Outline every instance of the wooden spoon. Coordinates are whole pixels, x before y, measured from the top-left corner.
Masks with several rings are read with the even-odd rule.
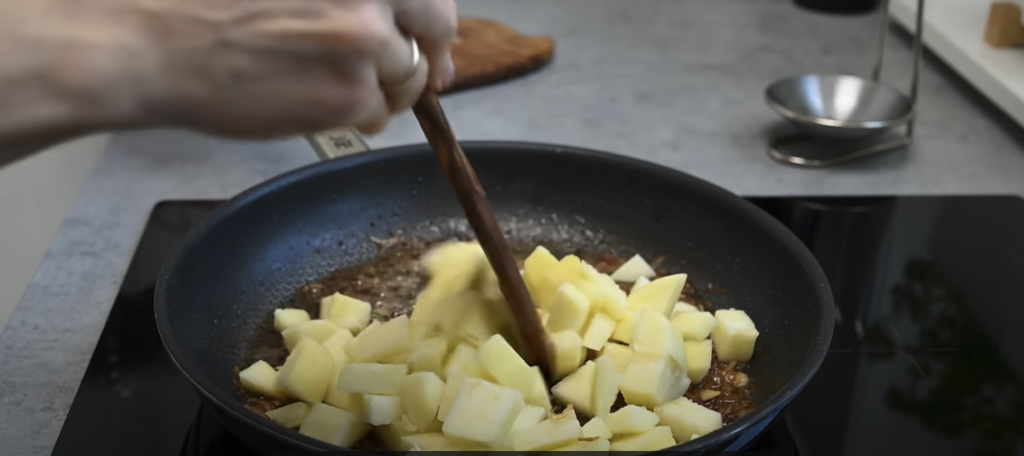
[[[434,92],[427,89],[412,109],[430,145],[436,153],[442,167],[455,191],[467,218],[496,274],[500,287],[518,327],[526,353],[521,353],[527,363],[538,366],[549,380],[554,378],[554,365],[547,337],[528,291],[523,281],[511,250],[494,215],[473,169],[458,143]]]

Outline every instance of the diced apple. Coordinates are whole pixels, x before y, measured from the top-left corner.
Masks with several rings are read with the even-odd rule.
[[[445,421],[461,390],[464,382],[467,377],[462,375],[449,376],[442,393],[441,400],[439,404],[437,415],[438,420]]]
[[[295,402],[266,412],[266,416],[273,421],[287,428],[298,428],[303,422],[311,407],[307,404],[303,402]]]
[[[536,305],[546,309],[550,306],[554,291],[561,282],[559,271],[559,261],[545,247],[539,246],[524,260],[523,278]]]
[[[590,308],[590,303],[586,296],[575,286],[570,283],[565,283],[557,288],[553,304],[550,309],[550,315],[546,328],[548,332],[557,332],[567,330],[580,332],[589,314]]]
[[[278,372],[269,364],[264,361],[260,360],[240,372],[239,377],[242,388],[249,392],[259,395],[276,398],[282,398],[283,394],[277,386]]]
[[[481,302],[476,306],[463,309],[462,313],[456,314],[459,318],[451,319],[455,329],[455,335],[458,340],[465,342],[474,347],[478,347],[484,343],[494,334],[499,332],[500,328],[497,311],[488,302]]]
[[[581,260],[581,268],[585,280],[595,283],[609,285],[607,286],[618,288],[617,282],[608,275],[600,272],[591,265],[586,262]]]
[[[332,406],[346,410],[353,414],[359,422],[365,423],[367,419],[367,415],[361,394],[344,392],[337,389],[337,380],[343,367],[335,366],[331,382],[328,386],[328,389],[323,401]]]
[[[517,452],[538,451],[550,450],[577,440],[583,436],[581,427],[575,413],[571,410],[565,413],[550,418],[534,425],[516,434],[513,440],[513,450]]]
[[[658,312],[667,317],[671,312],[679,298],[687,278],[687,274],[676,274],[659,278],[637,290],[632,291],[628,297],[628,306],[630,310],[639,310],[643,308],[649,308]]]
[[[324,442],[342,447],[349,447],[369,432],[371,428],[367,424],[360,422],[349,412],[323,403],[316,403],[312,407],[299,428],[300,433]]]
[[[329,320],[337,326],[350,331],[354,334],[365,328],[370,322],[372,307],[369,303],[338,293],[333,294],[321,300],[321,319]]]
[[[578,256],[570,254],[563,257],[559,262],[557,279],[568,282],[585,278],[585,274],[583,270],[582,261]]]
[[[522,394],[517,390],[474,378],[466,378],[459,393],[444,422],[442,432],[447,436],[492,448],[497,448],[501,446],[512,425],[525,405]]]
[[[501,385],[516,389],[525,397],[532,395],[534,390],[535,376],[531,368],[500,334],[496,334],[478,348],[478,360],[485,371]]]
[[[402,440],[414,450],[439,452],[456,451],[487,451],[486,447],[458,440],[447,436],[441,433],[426,433],[422,434],[403,436]]]
[[[582,340],[578,334],[570,330],[553,333],[548,335],[550,342],[554,349],[556,378],[560,378],[574,371],[582,364],[585,350],[582,344]]]
[[[448,357],[443,370],[444,374],[442,377],[446,381],[453,376],[460,376],[481,378],[484,369],[479,365],[477,350],[465,344],[459,344]]]
[[[426,428],[436,417],[445,387],[445,383],[435,374],[431,372],[416,372],[403,378],[400,387],[400,397],[410,420],[418,429]]]
[[[354,338],[350,331],[343,329],[339,329],[332,335],[326,339],[321,343],[331,354],[336,364],[346,364],[349,360],[347,353],[348,345]]]
[[[649,279],[645,277],[638,277],[635,281],[630,289],[631,294],[636,291],[650,283]]]
[[[290,308],[283,309],[275,309],[274,314],[274,329],[280,332],[293,326],[310,321],[310,317],[306,310]]]
[[[599,312],[593,316],[582,338],[584,347],[597,351],[601,349],[605,343],[609,340],[617,325],[617,321],[603,312]]]
[[[612,359],[615,371],[624,374],[634,352],[627,346],[612,342],[608,342],[603,347],[601,351],[601,356],[610,356]]]
[[[673,315],[671,321],[672,325],[680,334],[684,340],[706,340],[713,330],[717,325],[717,319],[709,312],[704,312],[696,311],[694,312],[682,312]]]
[[[683,312],[699,312],[700,310],[695,306],[686,302],[680,301],[675,304],[673,308],[673,315]]]
[[[616,285],[610,285],[605,291],[592,305],[597,307],[600,311],[605,313],[617,321],[623,320],[628,313],[628,298],[626,293]]]
[[[528,428],[544,420],[547,415],[547,410],[537,406],[527,404],[518,415],[504,441],[502,448],[504,450],[511,450],[513,447],[515,435],[519,432]]]
[[[531,405],[538,406],[548,411],[552,411],[552,406],[546,381],[540,369],[536,366],[532,366],[531,369],[533,372],[535,380],[533,393],[525,398],[526,403]]]
[[[626,370],[624,380],[620,390],[627,403],[652,408],[680,396],[686,390],[679,390],[683,384],[681,378],[685,378],[668,356],[645,353],[634,353],[629,365]]]
[[[552,397],[565,404],[572,404],[574,409],[588,416],[595,416],[595,405],[594,401],[597,371],[597,364],[593,361],[588,361],[578,369],[564,378],[551,388]]]
[[[604,438],[581,438],[574,442],[569,443],[563,446],[556,448],[550,451],[559,451],[582,452],[585,454],[591,454],[599,452],[608,452],[610,448],[610,441]]]
[[[607,417],[612,407],[618,396],[620,388],[624,379],[624,374],[615,371],[614,366],[614,362],[611,357],[607,355],[602,355],[594,362],[596,369],[594,386],[593,409],[593,416],[600,418]]]
[[[443,337],[439,336],[414,343],[416,344],[409,357],[408,363],[411,372],[432,372],[440,376],[443,372],[443,366],[448,350],[448,341]]]
[[[301,339],[308,338],[320,343],[324,341],[335,334],[339,328],[328,320],[312,320],[307,322],[295,325],[285,330],[281,333],[286,347],[289,351],[294,349]]]
[[[756,340],[759,333],[750,317],[743,310],[729,309],[717,310],[714,316],[717,321],[717,325],[711,333],[711,338],[713,342],[714,350],[719,360],[726,362],[736,361],[741,362],[749,361],[752,357]]]
[[[480,245],[475,242],[446,242],[432,248],[422,256],[421,261],[424,268],[433,280],[449,280],[452,286],[448,288],[449,292],[461,291],[467,288],[474,279],[486,261],[486,257]],[[462,282],[455,283],[456,279]]]
[[[609,415],[607,419],[607,425],[611,432],[617,436],[621,435],[640,434],[654,428],[659,423],[659,417],[654,413],[642,407],[634,405],[626,405],[626,406]]]
[[[587,424],[583,425],[582,430],[584,437],[597,437],[609,440],[613,437],[612,432],[604,420],[600,418],[594,417],[587,422]]]
[[[706,408],[685,397],[681,397],[655,408],[654,412],[659,416],[661,424],[670,427],[674,438],[681,443],[691,440],[693,435],[703,436],[723,426],[722,416],[719,412]]]
[[[374,431],[377,436],[384,445],[385,449],[392,451],[409,451],[412,447],[402,438],[406,436],[415,435],[421,433],[409,420],[408,416],[403,415],[398,421],[389,425],[375,427]]]
[[[632,282],[642,277],[649,279],[657,274],[650,265],[639,254],[635,254],[611,274],[611,278],[620,282]]]
[[[310,339],[301,339],[287,358],[282,368],[278,371],[277,386],[284,395],[311,404],[320,403],[323,399],[329,386],[334,370],[333,358],[328,350],[318,343]]]
[[[610,452],[650,452],[662,450],[676,446],[672,431],[668,426],[658,426],[640,434],[636,434],[621,438],[610,443]]]
[[[676,363],[676,367],[682,370],[686,368],[685,349],[683,343],[683,339],[664,315],[651,309],[643,309],[637,321],[631,345],[635,353],[666,354]]]
[[[382,324],[377,328],[354,339],[349,354],[353,362],[363,363],[379,362],[410,350],[409,318],[403,315]]]
[[[712,361],[712,340],[697,340],[695,341],[685,341],[684,344],[686,350],[687,364],[686,374],[692,383],[699,384],[708,372]]]
[[[394,396],[398,395],[402,378],[407,374],[408,365],[401,365],[366,363],[350,363],[339,374],[337,382],[337,389],[343,392]]]
[[[635,311],[628,311],[624,317],[619,322],[611,337],[611,340],[627,344],[631,344],[633,335],[641,311],[637,310]]]
[[[403,409],[403,405],[399,397],[368,394],[364,394],[363,397],[364,406],[367,413],[367,423],[376,426],[387,425],[397,421],[402,415]]]

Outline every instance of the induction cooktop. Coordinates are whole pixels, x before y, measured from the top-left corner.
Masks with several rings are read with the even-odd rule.
[[[777,417],[742,446],[747,450],[807,456],[909,455],[1024,455],[1024,305],[1024,200],[1011,196],[952,196],[948,197],[828,197],[748,198],[790,228],[812,251],[828,276],[836,301],[836,329],[829,353],[810,385]],[[154,285],[163,260],[189,230],[222,201],[164,201],[153,210],[52,454],[56,456],[87,455],[126,456],[244,456],[255,453],[227,431],[201,404],[198,396],[166,354],[156,330],[153,313]]]

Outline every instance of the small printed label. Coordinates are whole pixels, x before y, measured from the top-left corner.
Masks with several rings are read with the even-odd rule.
[[[353,154],[368,151],[369,148],[356,132],[348,129],[337,130],[319,133],[312,136],[310,141],[316,151],[321,158],[325,160]]]

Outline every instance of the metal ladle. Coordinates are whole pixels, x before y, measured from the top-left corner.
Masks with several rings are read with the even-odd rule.
[[[913,57],[913,70],[909,96],[880,81],[889,17],[889,0],[882,0],[878,48],[871,79],[849,75],[821,74],[805,74],[775,82],[766,89],[766,103],[797,128],[800,133],[779,138],[771,142],[767,153],[775,160],[796,165],[815,167],[831,166],[906,147],[911,143],[916,112],[919,72],[923,51],[922,33],[923,29],[924,0],[918,0],[917,5]],[[893,137],[893,130],[905,126],[905,134]]]

